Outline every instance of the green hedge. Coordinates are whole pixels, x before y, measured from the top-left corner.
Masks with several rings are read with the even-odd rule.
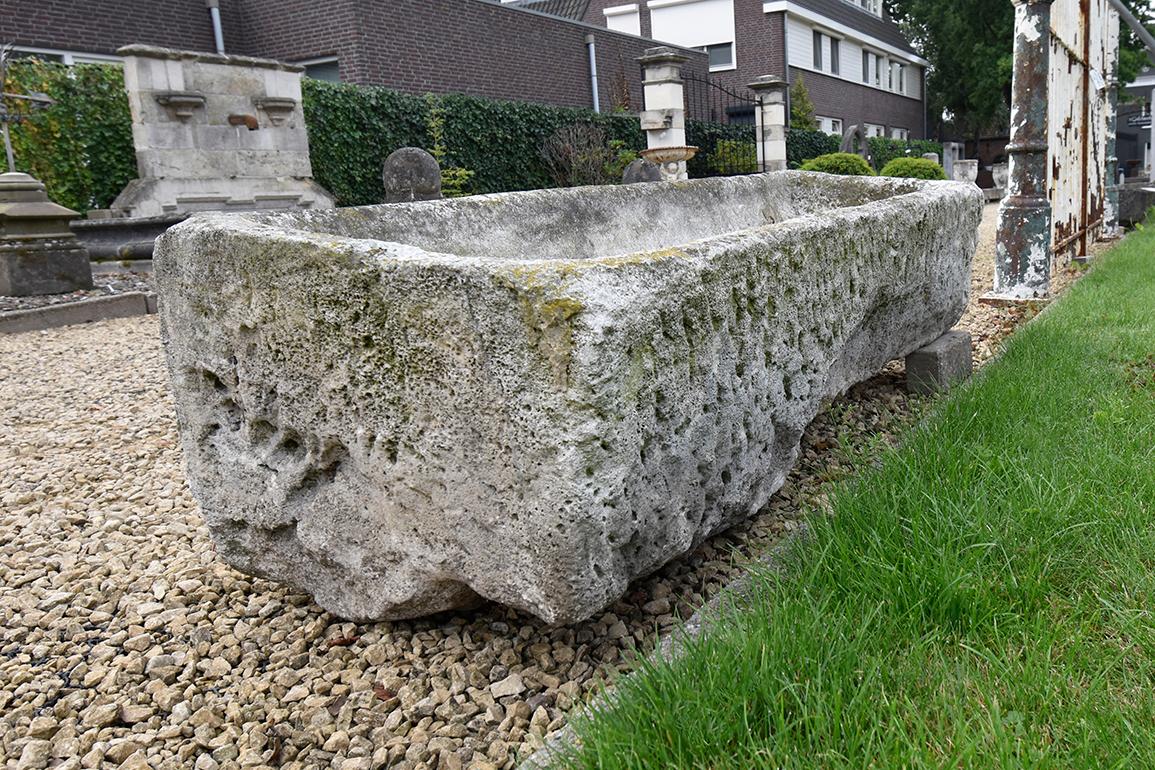
[[[804,171],[813,171],[839,175],[858,176],[873,176],[874,172],[867,161],[859,155],[853,153],[837,152],[817,157],[805,163],[800,168]]]
[[[805,162],[821,156],[838,152],[841,144],[840,138],[820,131],[812,131],[797,129],[790,129],[787,133],[787,161],[789,169],[799,169]]]
[[[54,106],[34,112],[30,119],[10,126],[18,169],[30,173],[44,182],[53,200],[78,211],[107,207],[130,180],[136,177],[136,165],[128,104],[124,92],[122,70],[118,67],[90,64],[71,67],[35,59],[21,59],[10,64],[2,91],[19,93],[46,92],[55,102]]]
[[[891,177],[925,179],[930,180],[947,180],[944,168],[931,160],[918,157],[903,157],[893,159],[885,165],[878,175]]]
[[[925,140],[899,140],[879,137],[875,137],[868,140],[872,161],[875,169],[881,169],[896,158],[909,157],[919,158],[926,153],[937,153],[941,161],[943,154],[942,143]]]
[[[304,107],[315,177],[343,205],[371,204],[382,200],[381,165],[390,152],[406,145],[432,149],[431,109],[440,114],[440,150],[444,165],[470,171],[467,192],[484,193],[543,188],[554,185],[540,148],[557,129],[580,122],[592,122],[626,150],[641,150],[646,142],[635,115],[595,113],[591,110],[495,100],[458,94],[439,96],[411,95],[383,88],[303,80]],[[12,127],[18,165],[44,181],[54,200],[78,210],[107,207],[136,173],[129,112],[120,67],[104,65],[65,66],[32,59],[13,62],[5,91],[46,92],[58,102],[31,120]],[[687,140],[701,149],[689,166],[691,176],[707,176],[725,151],[754,143],[754,126],[687,121]],[[789,130],[787,141],[788,166],[795,169],[807,160],[839,150],[839,138],[815,131]],[[876,168],[896,157],[941,151],[941,145],[932,142],[871,139]]]

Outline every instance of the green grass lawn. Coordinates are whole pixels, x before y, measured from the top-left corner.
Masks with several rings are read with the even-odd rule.
[[[1155,229],[1130,235],[1049,311],[1015,335],[1002,357],[948,399],[875,468],[833,495],[833,517],[812,516],[812,537],[794,547],[784,576],[760,575],[753,596],[724,614],[676,663],[651,665],[617,685],[612,705],[574,722],[582,743],[567,762],[576,768],[1155,768],[1155,392]]]

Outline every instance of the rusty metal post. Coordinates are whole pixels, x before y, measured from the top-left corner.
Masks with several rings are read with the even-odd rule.
[[[1014,65],[1010,127],[1008,196],[999,205],[994,292],[983,297],[989,302],[1021,301],[1045,297],[1048,293],[1051,261],[1051,208],[1047,188],[1047,113],[1050,55],[1050,13],[1053,0],[1012,0],[1015,6]]]
[[[1118,175],[1117,139],[1118,81],[1118,57],[1116,56],[1113,73],[1108,84],[1106,155],[1106,196],[1103,231],[1106,237],[1119,237],[1119,199],[1120,193]]]

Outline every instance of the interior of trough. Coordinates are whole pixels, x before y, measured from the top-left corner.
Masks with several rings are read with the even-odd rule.
[[[845,207],[857,206],[915,191],[925,184],[913,180],[846,177],[800,172],[783,172],[678,183],[658,183],[535,191],[436,201],[286,213],[246,215],[252,220],[272,227],[354,239],[406,244],[432,253],[505,260],[586,259],[660,250]]]

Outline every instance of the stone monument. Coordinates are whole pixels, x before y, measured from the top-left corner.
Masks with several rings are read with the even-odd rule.
[[[132,45],[117,50],[124,57],[125,83],[131,110],[139,178],[131,181],[111,206],[113,215],[123,217],[152,217],[208,210],[236,210],[334,207],[333,198],[313,180],[301,96],[301,67],[270,60]]]
[[[43,184],[27,174],[11,172],[0,174],[0,296],[21,296],[64,293],[92,287],[93,283],[88,253],[69,228],[69,221],[77,217],[78,213],[49,200]]]
[[[403,147],[391,153],[383,163],[382,176],[385,195],[384,203],[398,203],[416,201],[437,200],[442,198],[442,186],[441,169],[436,159],[427,151],[414,147]]]

